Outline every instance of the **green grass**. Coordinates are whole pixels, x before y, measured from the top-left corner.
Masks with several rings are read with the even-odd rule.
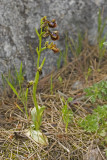
[[[79,123],[80,127],[81,127],[87,132],[97,132],[100,136],[105,137],[107,138],[106,136],[107,130],[107,105],[102,105],[104,106],[99,106],[95,109],[94,109],[92,114],[87,115],[84,119],[82,117],[79,121]]]
[[[15,79],[17,83],[17,86],[16,83],[14,81],[13,77],[10,73],[8,77],[4,77],[7,83],[10,87],[19,100],[21,101],[24,107],[25,113],[28,119],[28,113],[27,104],[28,92],[28,88],[27,88],[24,90],[22,86],[24,81],[24,75],[22,67],[22,63],[21,61],[19,72],[16,68],[15,66]],[[24,113],[23,111],[17,103],[16,106],[17,107],[18,107],[20,111]]]
[[[61,110],[62,114],[62,118],[65,125],[65,130],[67,134],[67,132],[69,123],[72,121],[73,117],[73,113],[71,109],[68,109],[68,103],[72,101],[73,100],[72,97],[69,97],[67,100],[67,102],[63,97],[62,100],[64,104],[62,108],[62,112]]]
[[[107,101],[107,81],[103,81],[105,80],[102,81],[98,83],[95,83],[93,86],[89,87],[84,90],[86,94],[86,97],[90,97],[91,102],[93,103],[97,101],[98,100]]]

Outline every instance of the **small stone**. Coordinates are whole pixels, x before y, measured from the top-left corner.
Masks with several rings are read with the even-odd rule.
[[[82,82],[78,80],[79,81],[77,81],[72,85],[72,89],[75,90],[82,89],[83,87],[83,83]]]

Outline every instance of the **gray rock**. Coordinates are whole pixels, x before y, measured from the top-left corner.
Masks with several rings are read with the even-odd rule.
[[[107,1],[105,0],[68,0],[12,0],[0,0],[0,74],[8,72],[8,70],[13,70],[14,63],[18,69],[22,60],[23,65],[27,79],[29,80],[33,79],[36,71],[35,63],[34,59],[37,60],[37,55],[35,49],[38,44],[38,39],[35,33],[35,27],[39,29],[40,20],[44,15],[50,20],[54,18],[57,20],[59,33],[60,33],[60,40],[56,43],[58,47],[62,50],[64,50],[65,42],[65,34],[68,30],[69,36],[72,35],[76,36],[78,30],[82,32],[88,29],[89,39],[90,41],[94,41],[95,39],[97,28],[97,18],[99,7],[101,8],[104,7],[104,16],[106,15],[107,5]],[[42,54],[41,61],[45,55],[46,56],[46,60],[43,71],[43,76],[50,72],[56,67],[56,63],[59,54],[54,54],[49,49]],[[33,56],[30,49],[30,45],[32,46]],[[0,77],[0,85],[1,83],[1,74]]]

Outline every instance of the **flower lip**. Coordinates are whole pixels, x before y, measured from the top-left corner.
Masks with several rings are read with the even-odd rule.
[[[55,40],[59,40],[59,36],[58,31],[53,31],[55,32],[50,33],[51,39],[55,41]]]

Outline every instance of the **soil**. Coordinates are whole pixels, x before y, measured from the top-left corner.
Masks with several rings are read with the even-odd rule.
[[[87,44],[83,50],[79,57],[72,58],[72,62],[68,62],[68,64],[56,72],[54,71],[50,74],[40,80],[38,85],[37,96],[38,104],[46,106],[41,127],[41,131],[47,136],[49,145],[45,146],[42,146],[31,139],[25,136],[24,130],[30,127],[31,123],[32,123],[30,113],[31,109],[34,105],[32,99],[32,86],[29,90],[28,101],[28,106],[29,118],[27,119],[24,113],[23,113],[17,108],[17,104],[24,110],[22,103],[20,102],[8,86],[7,85],[3,91],[2,89],[2,94],[0,98],[0,160],[63,160],[89,160],[91,156],[91,160],[106,160],[105,150],[107,143],[104,146],[103,138],[98,136],[96,133],[87,133],[81,128],[77,124],[77,119],[80,117],[85,117],[87,114],[92,113],[93,109],[99,104],[100,105],[107,104],[107,102],[99,101],[92,105],[90,101],[85,98],[84,88],[85,88],[99,82],[103,80],[107,80],[107,53],[103,58],[101,62],[99,60],[97,47],[90,46]],[[69,103],[69,109],[73,109],[72,110],[74,114],[74,118],[68,127],[68,133],[65,132],[65,126],[63,122],[61,114],[61,110],[63,105],[62,102],[61,97],[64,97],[65,101],[68,97],[72,97],[73,99],[72,103]],[[86,81],[86,76],[88,72],[89,66],[92,70],[88,77]],[[51,76],[52,74],[52,91],[50,88],[50,82]],[[62,80],[58,80],[60,76]],[[26,87],[26,81],[24,85]],[[91,155],[94,153],[94,156]]]

